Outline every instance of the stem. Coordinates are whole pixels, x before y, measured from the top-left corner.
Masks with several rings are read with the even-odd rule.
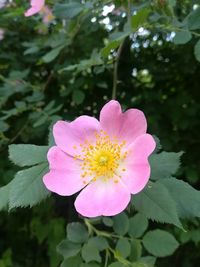
[[[131,8],[131,0],[128,0],[128,6],[127,13],[128,19],[128,23],[130,26],[131,29],[131,19],[132,15]]]
[[[113,80],[112,98],[112,99],[116,99],[117,86],[118,80],[118,67],[121,54],[125,38],[120,45],[117,51],[116,59],[115,60],[114,65]]]
[[[104,267],[107,267],[108,263],[109,252],[107,248],[106,250],[105,261]]]

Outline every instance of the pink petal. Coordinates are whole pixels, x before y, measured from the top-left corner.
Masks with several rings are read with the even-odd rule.
[[[91,182],[87,187],[82,190],[76,199],[75,203],[75,207],[78,212],[83,216],[90,217],[94,217],[103,215],[104,216],[113,216],[123,211],[127,206],[131,199],[131,195],[129,191],[124,184],[120,181],[115,184],[113,180],[103,181],[99,179],[95,182]]]
[[[31,8],[26,11],[24,15],[27,16],[25,17],[31,16],[35,14],[41,12],[39,11],[43,8],[45,1],[46,0],[31,0],[30,2]]]
[[[24,14],[26,17],[32,16],[33,15],[39,13],[40,9],[40,8],[35,7],[31,7],[31,8],[27,10]]]
[[[71,123],[63,121],[59,121],[54,125],[53,129],[53,133],[55,141],[58,147],[60,147],[62,150],[70,155],[74,156],[82,153],[82,149],[80,145],[81,144],[83,144],[86,140],[91,141],[95,138],[95,133],[100,131],[100,126],[99,122],[95,118],[87,116],[80,116],[75,120]]]
[[[144,188],[148,181],[150,177],[150,165],[148,161],[148,157],[154,150],[156,145],[154,140],[152,136],[148,134],[144,134],[144,135],[138,137],[135,141],[131,146],[126,160],[124,168],[127,169],[123,172],[120,172],[123,181],[130,190],[131,194],[135,194],[139,192]]]
[[[122,113],[120,104],[116,101],[113,100],[109,102],[102,108],[100,115],[100,123],[102,127],[108,134],[112,136],[116,136],[119,140],[124,140],[129,144],[130,144],[139,136],[146,133],[147,128],[147,124],[146,119],[143,112],[137,109],[130,109],[128,110],[124,113]]]
[[[71,195],[81,190],[86,185],[81,177],[81,168],[79,165],[80,161],[75,159],[64,153],[58,147],[54,146],[49,150],[48,155],[47,155],[50,166],[50,172],[46,174],[43,178],[43,181],[46,187],[51,191],[56,193],[60,195],[67,196]],[[84,180],[88,182],[92,179],[88,177],[87,180],[85,178]]]

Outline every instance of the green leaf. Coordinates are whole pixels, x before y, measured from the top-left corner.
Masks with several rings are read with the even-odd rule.
[[[162,152],[158,154],[152,154],[149,159],[151,167],[151,179],[153,180],[157,180],[163,178],[168,178],[170,177],[177,172],[180,166],[180,159],[183,153],[184,152],[173,153],[175,152]]]
[[[197,40],[199,41],[195,44],[194,51],[195,58],[200,62],[200,40]]]
[[[176,249],[178,248],[179,244],[175,238],[169,233],[165,231],[157,229],[158,230],[149,231],[144,237],[142,241],[145,248],[148,252],[157,257],[165,257],[173,254]]]
[[[136,14],[132,16],[131,21],[131,26],[133,31],[139,30],[138,29],[139,27],[143,25],[146,21],[150,12],[150,9],[146,8],[144,8],[139,10],[138,10]]]
[[[65,4],[61,4],[59,3],[55,4],[54,9],[54,13],[56,17],[67,19],[71,19],[78,15],[84,9],[84,5],[81,4],[77,2],[72,2],[70,3]]]
[[[44,163],[39,165],[17,172],[17,173],[14,179],[12,180],[10,188],[9,199],[9,209],[15,208],[18,207],[24,207],[29,206],[31,207],[37,204],[49,196],[50,193],[46,188],[43,183],[42,176],[43,178],[44,174],[48,171],[47,163]]]
[[[91,262],[89,263],[85,263],[81,264],[82,265],[78,267],[99,267],[101,266],[97,263],[95,262]],[[68,265],[68,267],[69,267],[69,266]],[[71,267],[71,266],[70,265],[70,267]]]
[[[151,219],[151,220],[163,223],[171,223],[181,228],[182,228],[182,225],[178,217],[175,201],[172,198],[167,189],[163,185],[158,182],[154,183],[151,183],[147,186],[145,188],[142,192],[132,197],[132,203],[139,212],[144,214],[147,218]]]
[[[130,31],[124,31],[122,32],[118,32],[114,35],[115,34],[112,34],[112,38],[101,51],[101,53],[102,57],[107,58],[111,51],[112,50],[113,50],[119,47],[122,42],[123,42],[126,37],[130,35]]]
[[[144,256],[146,257],[141,257],[139,261],[147,265],[147,267],[154,267],[154,266],[156,262],[156,258],[152,256]]]
[[[81,254],[83,259],[84,259],[86,263],[93,261],[101,262],[101,258],[99,252],[97,248],[88,243],[86,243],[85,245],[84,243]]]
[[[142,214],[139,213],[134,216],[135,217],[130,218],[129,222],[130,226],[129,225],[129,230],[128,232],[131,237],[137,238],[141,237],[147,228],[148,226],[148,221],[146,217]]]
[[[102,221],[106,226],[111,227],[113,226],[113,220],[111,218],[107,217],[103,217]]]
[[[127,215],[123,212],[118,215],[114,217],[113,218],[113,228],[116,233],[120,235],[124,235],[128,232],[129,226],[129,220]]]
[[[83,91],[76,89],[78,90],[74,90],[72,96],[73,101],[77,104],[81,104],[84,100],[85,99],[85,95]]]
[[[5,209],[8,205],[9,200],[9,196],[10,184],[12,183],[7,184],[7,185],[0,188],[0,210],[1,210]]]
[[[78,222],[74,222],[67,225],[67,238],[71,241],[77,243],[85,243],[83,242],[87,241],[88,237],[88,233],[86,227],[82,224]]]
[[[116,251],[120,253],[120,254],[123,258],[127,258],[130,254],[131,250],[131,247],[129,241],[125,238],[120,238],[117,243],[116,246]]]
[[[111,264],[107,267],[125,267],[125,265],[119,262],[115,262]]]
[[[60,266],[61,267],[80,267],[82,261],[80,257],[80,256],[76,257],[72,257],[64,260]]]
[[[133,267],[150,267],[145,264],[146,263],[139,262],[135,262],[130,266]]]
[[[57,248],[57,252],[63,256],[64,258],[65,259],[75,256],[80,252],[81,248],[81,244],[70,242],[72,241],[66,240],[62,240],[60,244],[58,244]]]
[[[199,29],[200,27],[200,8],[197,8],[197,9],[193,11],[189,14],[188,21],[188,25],[189,29],[194,30]]]
[[[94,236],[96,237],[92,237],[88,240],[88,244],[90,244],[90,245],[95,247],[96,248],[100,251],[107,249],[109,246],[109,245],[107,241],[104,237],[98,236]]]
[[[59,55],[61,51],[65,46],[63,45],[60,46],[53,49],[49,52],[47,53],[41,58],[43,62],[48,63],[52,61]]]
[[[47,146],[39,146],[27,144],[28,145],[23,144],[19,144],[17,145],[13,144],[9,146],[9,157],[11,161],[17,165],[22,167],[26,166],[30,166],[34,165],[47,161],[47,154],[49,147]]]
[[[191,186],[187,183],[181,180],[175,179],[176,178],[171,178],[169,179],[165,179],[160,182],[168,189],[168,190],[171,196],[174,200],[176,202],[178,213],[181,218],[185,218],[200,217],[200,191],[198,191]]]
[[[33,54],[39,52],[39,50],[40,50],[38,46],[34,46],[30,47],[24,51],[24,55],[28,55]]]
[[[173,39],[174,44],[185,44],[189,42],[192,38],[192,34],[188,31],[178,31],[180,32],[176,32],[176,34],[174,38]]]
[[[129,243],[131,244],[131,248],[130,259],[132,262],[135,261],[136,261],[141,257],[142,253],[142,248],[141,241],[136,239],[134,239]]]

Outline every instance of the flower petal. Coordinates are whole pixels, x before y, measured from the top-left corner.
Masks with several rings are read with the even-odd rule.
[[[75,207],[78,212],[83,216],[90,217],[94,217],[103,215],[104,216],[113,216],[123,211],[127,206],[131,199],[131,195],[129,191],[124,184],[120,180],[118,183],[114,183],[114,181],[110,180],[106,181],[99,180],[90,183],[87,187],[82,190],[76,199],[75,203]]]
[[[148,161],[148,157],[154,150],[156,145],[154,140],[152,136],[148,134],[144,134],[144,135],[138,137],[132,145],[129,151],[125,164],[124,163],[125,172],[120,172],[121,177],[122,175],[122,180],[130,190],[131,194],[135,194],[139,192],[144,188],[148,181],[150,176],[150,165]]]
[[[26,11],[24,15],[27,16],[25,17],[31,16],[35,14],[40,12],[43,7],[45,3],[45,1],[43,0],[32,0],[30,1],[31,7],[32,8],[30,8]]]
[[[122,113],[120,104],[116,101],[113,100],[109,102],[102,108],[100,115],[100,122],[103,129],[111,136],[115,136],[120,140],[124,140],[129,144],[130,144],[139,136],[146,133],[147,128],[147,124],[146,119],[143,112],[137,109],[130,109],[128,110],[124,113]]]
[[[90,140],[90,141],[95,138],[95,133],[100,131],[100,126],[99,122],[95,118],[87,116],[80,116],[75,120],[71,123],[63,121],[59,121],[54,125],[53,129],[53,133],[56,145],[62,149],[62,150],[70,155],[74,156],[82,153],[82,149],[80,145],[81,144],[83,144],[86,140]]]
[[[48,155],[47,155],[50,166],[50,172],[46,174],[43,178],[43,181],[46,187],[51,191],[56,193],[60,195],[67,196],[71,195],[81,190],[91,179],[90,177],[87,177],[87,180],[82,178],[81,177],[81,172],[80,161],[75,159],[61,151],[58,147],[54,146],[49,150]]]
[[[40,8],[36,7],[31,7],[31,8],[27,10],[24,14],[27,18],[28,17],[36,14],[40,12]]]

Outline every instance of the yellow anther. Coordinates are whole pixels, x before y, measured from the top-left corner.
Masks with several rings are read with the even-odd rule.
[[[82,166],[83,173],[80,177],[88,177],[86,176],[95,177],[91,180],[95,181],[99,178],[105,181],[115,176],[121,163],[127,155],[127,152],[121,151],[124,144],[125,146],[125,141],[122,142],[117,140],[116,136],[114,141],[105,131],[101,130],[99,132],[95,132],[94,135],[96,139],[94,140],[85,140],[84,144],[79,144],[82,148],[82,155],[76,155],[75,158],[83,160],[81,167]],[[125,171],[125,167],[121,170]],[[116,179],[116,183],[120,181]],[[117,176],[120,178],[122,176]]]

